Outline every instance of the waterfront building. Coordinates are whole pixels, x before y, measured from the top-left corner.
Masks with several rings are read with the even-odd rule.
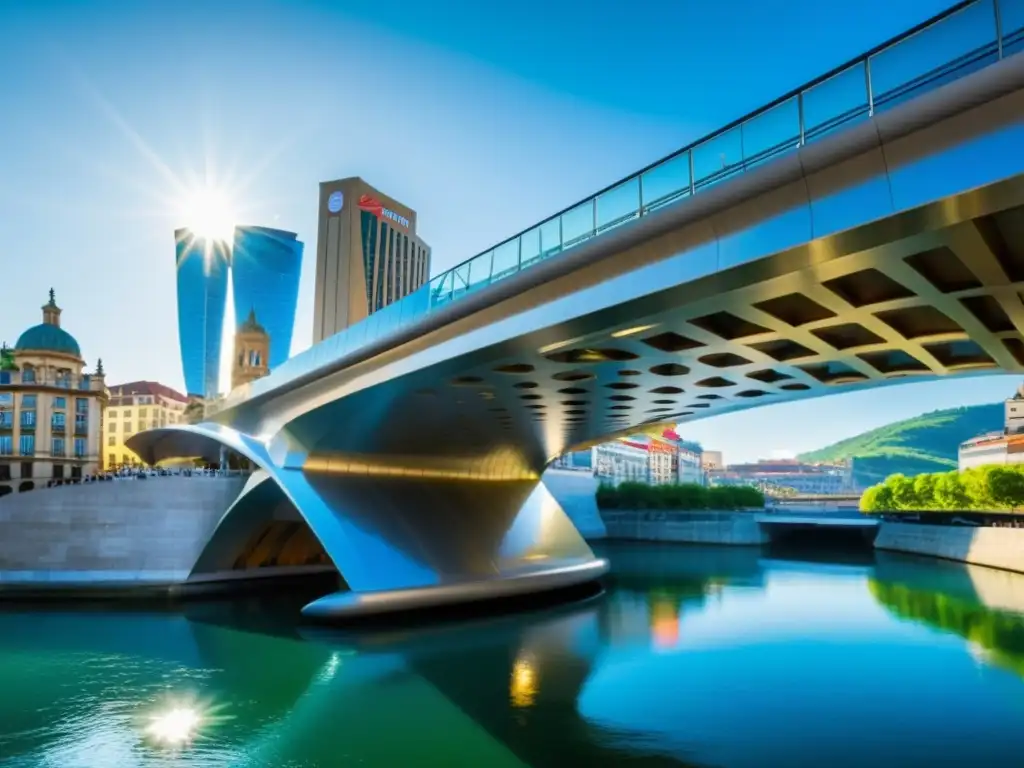
[[[857,489],[853,476],[853,462],[834,464],[810,464],[788,459],[783,460],[760,460],[756,463],[730,465],[722,469],[708,471],[708,482],[712,485],[752,485],[767,491],[789,489],[801,495],[843,495],[855,493]]]
[[[979,466],[1017,464],[1024,463],[1024,384],[1022,384],[1012,396],[1004,401],[1004,426],[1002,430],[982,434],[961,443],[958,448],[958,469],[962,471]]]
[[[320,342],[420,288],[428,281],[430,268],[430,247],[416,235],[416,214],[414,210],[376,190],[357,176],[320,184],[314,311],[313,343]]]
[[[190,394],[202,397],[215,396],[219,390],[221,349],[227,295],[230,260],[229,244],[221,241],[196,236],[188,229],[175,230],[176,256],[176,276],[179,341],[186,391]]]
[[[75,480],[97,473],[100,466],[100,438],[107,394],[101,360],[93,373],[87,373],[78,342],[61,325],[61,312],[51,288],[49,300],[42,308],[43,322],[23,331],[12,350],[3,345],[0,355],[0,496],[16,491],[29,491],[55,481]]]
[[[269,371],[271,337],[263,326],[257,320],[255,311],[251,309],[248,317],[237,329],[234,341],[234,355],[232,363],[231,380],[232,389],[265,376]]]
[[[701,456],[701,468],[705,471],[724,469],[725,465],[722,451],[714,450],[703,450]]]
[[[612,485],[617,485],[622,482],[649,482],[649,453],[648,446],[641,437],[611,441],[593,448],[593,459],[594,473],[600,482]]]
[[[234,328],[239,328],[245,324],[251,311],[255,313],[269,338],[269,352],[264,358],[266,368],[273,369],[287,360],[290,354],[297,304],[304,244],[297,239],[297,234],[280,230],[253,226],[239,226],[235,228],[230,258],[231,282],[235,314]],[[240,353],[236,346],[235,357]]]
[[[109,387],[109,397],[104,414],[102,438],[103,468],[108,470],[141,464],[139,457],[124,444],[128,438],[137,433],[145,430],[184,422],[188,398],[170,387],[157,382],[135,381]]]

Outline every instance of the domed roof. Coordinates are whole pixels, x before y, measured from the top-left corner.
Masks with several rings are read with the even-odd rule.
[[[17,341],[15,347],[15,351],[51,351],[75,356],[81,358],[80,346],[73,336],[58,326],[44,323],[32,327],[23,332]]]

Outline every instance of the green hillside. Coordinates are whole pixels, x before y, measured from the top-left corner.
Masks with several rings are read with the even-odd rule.
[[[831,462],[854,458],[854,474],[859,485],[866,486],[879,482],[889,475],[899,472],[911,476],[922,473],[944,471],[956,468],[958,444],[979,434],[1003,429],[1004,407],[1002,402],[936,411],[891,424],[836,443],[830,446],[800,455],[801,460],[816,462]]]

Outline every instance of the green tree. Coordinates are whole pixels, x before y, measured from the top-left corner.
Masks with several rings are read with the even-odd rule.
[[[960,473],[960,479],[968,499],[967,509],[984,510],[992,510],[996,505],[989,492],[988,479],[989,466],[982,466],[968,469]]]
[[[986,480],[987,495],[997,507],[1012,509],[1024,505],[1024,474],[1012,468],[1003,466],[987,467]]]
[[[860,501],[860,511],[867,513],[874,513],[890,511],[894,509],[894,505],[891,487],[886,483],[880,483],[866,489],[862,495]]]
[[[971,501],[959,472],[955,471],[951,471],[943,473],[938,473],[933,487],[934,498],[938,509],[960,511],[969,509]]]
[[[940,473],[924,473],[914,477],[914,492],[918,508],[925,509],[934,509],[938,506],[935,497],[935,486]]]
[[[913,479],[901,474],[896,474],[887,478],[885,483],[891,490],[894,507],[899,510],[911,510],[919,507],[914,481]]]

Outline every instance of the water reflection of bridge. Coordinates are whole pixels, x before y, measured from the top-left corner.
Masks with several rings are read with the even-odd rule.
[[[43,731],[57,712],[50,697],[72,693],[95,703],[137,689],[140,701],[151,697],[155,669],[170,680],[187,681],[235,717],[218,726],[205,748],[209,754],[245,755],[251,764],[283,764],[300,752],[311,763],[333,764],[339,754],[367,756],[367,761],[398,765],[420,764],[427,753],[439,765],[536,766],[607,763],[626,753],[636,765],[680,765],[675,756],[642,749],[643,733],[612,732],[580,710],[580,696],[600,673],[605,693],[610,670],[621,674],[624,661],[650,659],[650,648],[669,650],[687,639],[687,618],[712,604],[719,589],[763,591],[768,567],[783,575],[790,568],[754,549],[649,546],[640,544],[601,547],[613,566],[614,593],[532,616],[509,616],[408,629],[320,630],[308,637],[246,604],[194,603],[186,615],[78,612],[50,613],[27,621],[22,614],[0,614],[0,680],[25,692],[0,702],[0,719],[9,733]],[[1024,581],[1022,577],[959,564],[926,562],[881,553],[848,566],[861,573],[874,568],[875,599],[900,616],[958,633],[977,643],[991,661],[1023,674]],[[129,724],[112,718],[98,705],[95,725],[107,738],[136,743]],[[103,671],[75,662],[90,655],[105,658]],[[0,751],[16,756],[11,743],[0,738]],[[51,665],[53,651],[65,662]],[[287,600],[301,606],[304,595]],[[958,609],[950,623],[950,605]]]

